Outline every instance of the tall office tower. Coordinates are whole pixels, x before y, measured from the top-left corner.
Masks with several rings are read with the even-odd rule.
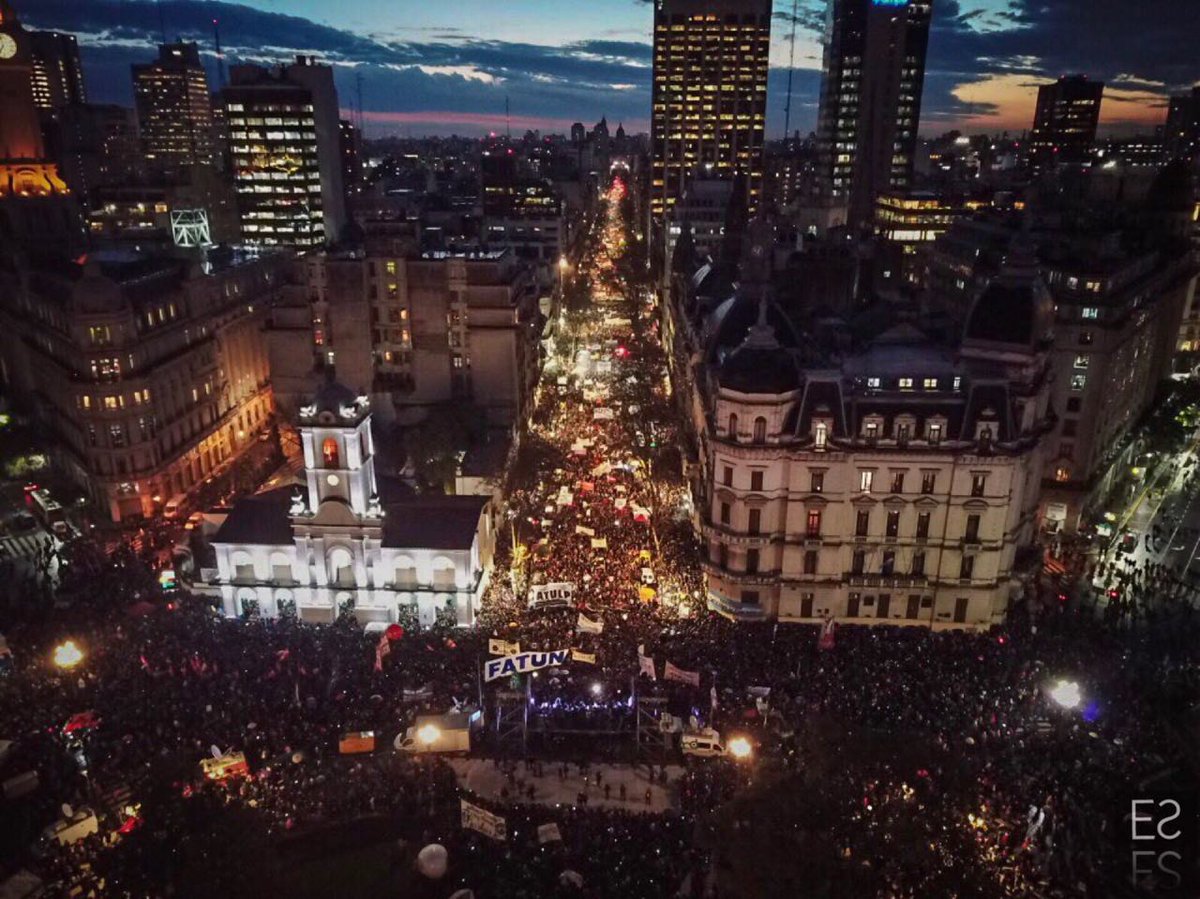
[[[32,84],[35,104],[39,109],[53,111],[69,105],[76,105],[87,102],[77,40],[74,35],[50,31],[30,31],[29,38],[33,61]]]
[[[845,210],[847,224],[860,227],[871,223],[876,196],[887,191],[905,191],[911,184],[933,0],[829,0],[824,41],[824,68],[818,121],[819,175],[824,201]]]
[[[222,92],[228,125],[231,157],[242,222],[243,239],[251,244],[311,247],[338,240],[347,219],[337,95],[331,67],[302,56],[295,63],[270,70],[250,65],[233,66],[230,86]]]
[[[1169,102],[1167,117],[1163,132],[1163,150],[1168,161],[1177,158],[1192,159],[1200,150],[1200,85],[1196,85],[1190,92],[1171,96]]]
[[[172,174],[192,165],[212,165],[215,159],[213,118],[207,77],[196,43],[161,44],[158,59],[153,63],[132,66],[134,93],[140,133],[148,167],[161,173]]]
[[[655,0],[652,111],[652,169],[651,214],[655,222],[662,224],[696,170],[727,179],[740,172],[747,176],[749,209],[756,209],[762,193],[764,140],[771,11],[771,0]]]
[[[1089,160],[1096,133],[1104,86],[1103,82],[1091,81],[1084,75],[1061,76],[1057,81],[1039,87],[1034,121],[1030,139],[1030,167],[1033,174],[1039,174],[1061,165],[1077,165]]]

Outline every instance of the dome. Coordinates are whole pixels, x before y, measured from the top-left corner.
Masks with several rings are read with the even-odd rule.
[[[964,340],[1016,345],[1030,347],[1046,339],[1053,331],[1054,311],[1053,299],[1038,273],[1032,248],[1021,234],[1014,241],[999,273],[976,299],[967,318],[964,333]]]
[[[730,320],[729,313],[739,314],[739,310],[756,310],[756,320],[745,331],[745,336],[737,346],[726,353],[718,347],[719,368],[718,379],[721,386],[744,393],[784,393],[800,387],[801,377],[795,356],[796,336],[785,316],[764,295],[754,307],[745,297],[739,306],[737,297],[722,319],[722,326],[717,333],[718,338]],[[786,346],[780,341],[773,317],[784,326],[791,345]]]
[[[790,350],[801,347],[801,339],[793,324],[776,303],[768,299],[760,302],[743,291],[719,304],[704,323],[706,358],[710,361],[722,365],[728,355],[743,344],[762,313],[761,305],[765,305],[765,323],[772,330],[777,344]]]

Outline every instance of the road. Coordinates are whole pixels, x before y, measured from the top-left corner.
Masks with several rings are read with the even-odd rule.
[[[1164,565],[1184,577],[1193,566],[1200,571],[1200,478],[1197,474],[1197,443],[1193,443],[1173,460],[1175,468],[1160,469],[1160,475],[1144,487],[1122,520],[1111,545],[1100,557],[1093,585],[1102,590],[1099,602],[1101,609],[1106,605],[1113,589],[1120,589],[1113,583],[1112,570],[1130,572]],[[1200,584],[1200,573],[1191,578]]]

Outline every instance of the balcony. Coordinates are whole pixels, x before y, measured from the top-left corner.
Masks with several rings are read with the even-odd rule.
[[[929,582],[926,575],[898,574],[872,574],[847,572],[843,575],[843,579],[850,587],[875,588],[891,588],[926,587]]]

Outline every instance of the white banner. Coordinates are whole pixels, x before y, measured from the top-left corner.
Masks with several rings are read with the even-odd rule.
[[[604,627],[602,620],[592,620],[588,618],[580,612],[577,619],[576,631],[580,632],[594,634],[602,634]]]
[[[603,407],[596,407],[593,411],[593,420],[614,420],[614,412],[611,408]]]
[[[577,649],[571,648],[571,660],[577,662],[594,665],[596,664],[596,654],[592,653],[587,653]]]
[[[591,548],[597,550],[607,550],[608,548],[607,538],[591,538]]]
[[[575,584],[570,582],[558,582],[532,586],[529,593],[529,609],[568,608],[573,606],[573,598],[575,590]]]
[[[575,528],[575,534],[585,536],[591,538],[595,537],[595,530],[586,526],[578,525]]]
[[[639,673],[648,676],[652,681],[657,680],[653,658],[639,654],[638,658],[639,664]]]
[[[498,841],[506,841],[506,819],[461,799],[461,821],[463,829],[471,829]]]
[[[564,649],[545,652],[527,652],[495,659],[487,660],[484,664],[484,681],[488,682],[504,676],[526,673],[543,668],[564,665],[570,656],[570,649]]]

